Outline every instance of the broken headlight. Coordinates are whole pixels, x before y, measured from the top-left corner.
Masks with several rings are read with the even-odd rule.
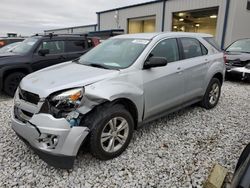
[[[74,88],[76,89],[72,89],[53,95],[51,98],[51,102],[55,108],[65,111],[67,111],[73,109],[74,109],[80,106],[82,98],[84,93],[84,89],[82,88]]]

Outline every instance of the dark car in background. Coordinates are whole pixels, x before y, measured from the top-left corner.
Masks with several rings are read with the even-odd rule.
[[[5,38],[0,38],[0,48],[12,43],[24,41],[22,40],[25,40],[25,38],[13,37],[3,37]]]
[[[9,96],[14,96],[15,91],[23,77],[30,73],[44,68],[50,66],[75,59],[79,57],[90,49],[99,44],[99,39],[95,37],[89,37],[81,35],[36,35],[26,39],[12,50],[9,52],[0,55],[0,90],[4,90]]]
[[[226,62],[226,74],[228,78],[238,78],[244,80],[250,80],[250,38],[248,39],[241,39],[234,42],[225,50]]]

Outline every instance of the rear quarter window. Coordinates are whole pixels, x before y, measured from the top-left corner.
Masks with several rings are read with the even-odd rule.
[[[73,40],[71,41],[65,41],[65,51],[68,52],[77,52],[84,51],[86,48],[85,44],[85,40]]]
[[[203,56],[205,52],[202,51],[202,47],[200,42],[197,39],[193,38],[180,38],[181,43],[183,48],[183,54],[185,59],[193,58],[196,57]]]
[[[216,49],[219,51],[222,51],[220,47],[213,37],[204,37],[204,41],[205,40]]]

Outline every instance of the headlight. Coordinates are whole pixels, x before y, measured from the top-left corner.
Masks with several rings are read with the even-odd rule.
[[[72,89],[61,93],[53,96],[52,95],[51,100],[55,105],[55,107],[57,107],[61,109],[65,108],[75,108],[79,106],[84,93],[84,89],[82,88],[75,88],[77,89]],[[63,109],[65,110],[67,109]]]

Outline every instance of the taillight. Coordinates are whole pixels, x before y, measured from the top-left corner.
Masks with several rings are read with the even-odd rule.
[[[227,58],[225,52],[223,55],[224,62],[226,65],[227,61]]]
[[[100,40],[97,38],[92,38],[92,40],[94,44],[94,46],[98,46],[96,45],[100,44]]]

